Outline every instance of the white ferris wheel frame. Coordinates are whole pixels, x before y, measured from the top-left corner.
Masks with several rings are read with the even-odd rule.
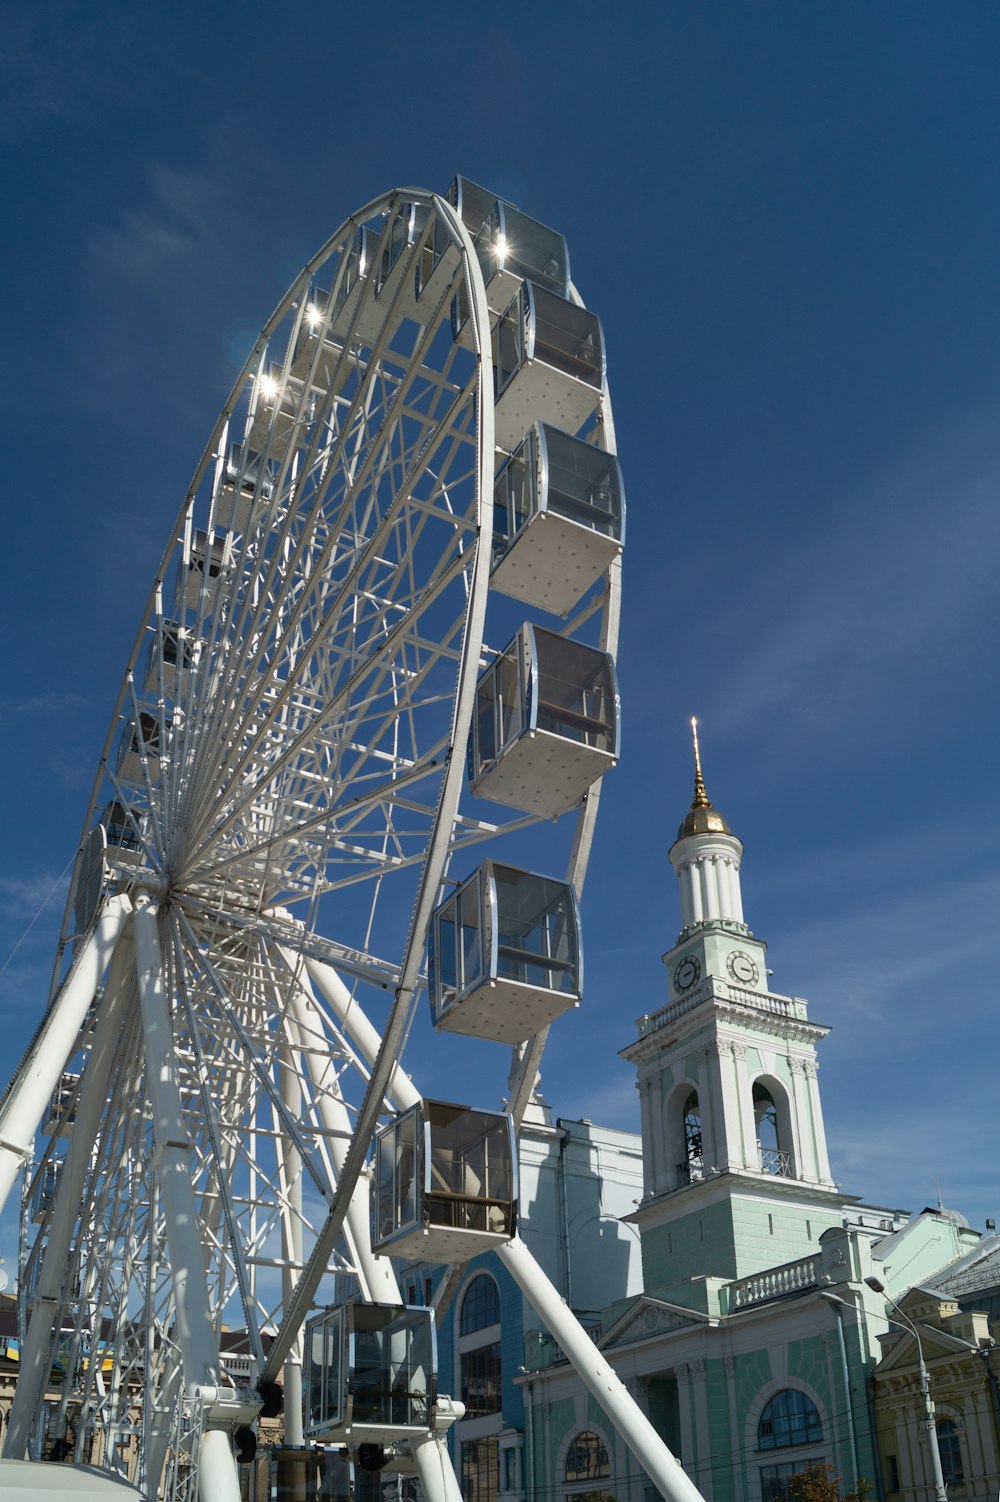
[[[288,1432],[301,1441],[301,1328],[330,1269],[353,1276],[366,1299],[401,1302],[391,1260],[371,1252],[366,1161],[379,1117],[420,1101],[400,1062],[413,1017],[431,916],[454,853],[538,822],[530,815],[488,819],[462,812],[463,758],[484,651],[495,458],[490,315],[484,278],[468,228],[448,201],[408,188],[366,204],[315,255],[267,322],[211,434],[155,580],[114,711],[84,826],[88,835],[109,792],[120,805],[129,842],[142,852],[135,874],[112,857],[84,927],[71,899],[49,1009],[0,1107],[0,1203],[31,1154],[50,1099],[84,1038],[86,1061],[39,1167],[62,1165],[39,1235],[31,1314],[4,1454],[26,1453],[60,1331],[72,1366],[89,1349],[80,1405],[103,1432],[107,1465],[120,1471],[135,1434],[128,1392],[150,1394],[139,1449],[139,1484],[153,1492],[171,1456],[174,1494],[227,1502],[240,1496],[230,1434],[254,1421],[265,1388],[284,1374]],[[663,1495],[692,1502],[698,1493],[517,1237],[497,1251]],[[352,336],[376,301],[371,275],[350,307],[349,250],[380,219],[369,269],[385,264],[401,206],[418,205],[444,232],[437,302],[424,324],[406,306],[418,245],[409,243],[363,360]],[[383,883],[402,871],[417,879],[399,962],[371,947]],[[321,900],[367,883],[376,890],[362,942],[329,941],[315,931]],[[621,573],[617,559],[562,634],[595,624],[601,651],[617,650]],[[227,1379],[217,1331],[230,1303],[242,1309],[258,1388]],[[461,1496],[440,1434],[411,1452],[430,1502]],[[545,1043],[546,1029],[513,1049],[508,1109],[521,1124]],[[589,858],[601,785],[586,792],[576,818],[565,879],[579,894]],[[473,366],[443,340],[456,277],[465,291]],[[310,327],[312,278],[336,256],[337,271],[317,330]],[[370,1022],[355,993],[365,983],[393,998],[381,1028]],[[259,519],[217,540],[224,505],[258,507]],[[106,1309],[116,1308],[109,1378],[95,1355]],[[606,382],[596,412],[600,447],[616,448]],[[134,726],[128,773],[111,761],[123,724]],[[274,377],[265,356],[283,324],[289,347]],[[339,300],[350,322],[332,357],[326,348]],[[166,631],[176,630],[173,688],[165,680]],[[153,684],[144,683],[143,647],[153,639]],[[230,443],[240,420],[242,451],[233,476]],[[443,1310],[457,1280],[444,1277],[435,1301]],[[363,1085],[359,1104],[343,1093],[348,1074]],[[443,616],[448,593],[462,595],[459,611]],[[417,578],[422,548],[438,562]],[[204,540],[195,523],[208,502]]]

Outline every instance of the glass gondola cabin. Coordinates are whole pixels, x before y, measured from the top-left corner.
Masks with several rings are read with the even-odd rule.
[[[524,279],[563,299],[568,298],[570,285],[569,254],[565,238],[558,232],[524,214],[511,203],[466,178],[456,177],[449,188],[448,199],[455,206],[473,241],[486,286],[488,306],[493,313],[501,313],[508,307]]]
[[[618,762],[619,710],[616,676],[610,654],[527,623],[479,680],[469,752],[470,785],[475,795],[545,817],[555,817],[577,805],[589,787]]]
[[[513,450],[535,420],[541,420],[569,434],[577,434],[598,409],[605,372],[605,348],[600,320],[591,312],[529,282],[524,282],[506,310],[499,316],[492,330],[495,400],[495,442],[502,450]]]
[[[513,1044],[533,1035],[579,1004],[582,988],[582,963],[577,900],[569,884],[488,860],[437,909],[433,917],[428,962],[430,1000],[434,1024],[437,1029]]]
[[[184,605],[197,610],[201,604],[203,590],[207,591],[206,614],[212,609],[215,589],[221,576],[231,570],[234,564],[233,534],[229,532],[209,534],[198,529],[195,533],[189,553],[182,564],[181,581]]]
[[[426,1099],[400,1115],[377,1134],[375,1182],[373,1189],[373,1247],[377,1251],[434,1262],[462,1263],[513,1236],[516,1228],[517,1164],[513,1127],[509,1115]]]
[[[526,603],[565,617],[620,552],[624,538],[624,495],[617,457],[541,422],[535,425],[503,466],[495,481],[492,588]]]
[[[265,462],[260,451],[267,440],[267,430],[252,434],[252,440],[259,446],[233,442],[221,467],[215,511],[218,521],[236,533],[246,533],[273,496],[279,465],[273,451]]]
[[[130,720],[125,727],[119,745],[117,772],[122,783],[137,785],[143,783],[147,774],[150,784],[155,785],[159,778],[161,757],[163,753],[160,719],[157,715],[141,711],[136,719]],[[143,758],[145,758],[147,771],[143,772]]]
[[[332,1309],[309,1321],[305,1327],[304,1432],[307,1439],[349,1440],[353,1443],[386,1441],[412,1433],[428,1433],[432,1427],[437,1368],[434,1317],[432,1309],[371,1304],[358,1301]]]
[[[165,620],[151,638],[147,655],[144,682],[146,692],[155,699],[161,696],[176,699],[183,694],[186,676],[196,664],[201,645],[185,627],[174,621]]]

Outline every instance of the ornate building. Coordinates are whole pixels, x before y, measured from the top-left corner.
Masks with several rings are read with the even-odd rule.
[[[638,1019],[636,1039],[622,1053],[636,1068],[641,1107],[644,1194],[629,1220],[641,1237],[643,1290],[604,1309],[597,1341],[709,1502],[778,1502],[793,1475],[818,1460],[834,1468],[846,1490],[863,1477],[882,1493],[870,1398],[870,1377],[887,1324],[885,1298],[864,1282],[876,1274],[893,1296],[971,1252],[979,1235],[934,1210],[912,1217],[846,1196],[831,1177],[816,1056],[829,1029],[809,1019],[806,1001],[769,990],[766,947],[745,922],[740,877],[743,846],[707,795],[695,740],[695,796],[669,854],[680,888],[681,931],[666,956],[667,1003]],[[542,1335],[525,1347],[525,1488],[529,1499],[646,1502],[655,1494],[553,1343]]]

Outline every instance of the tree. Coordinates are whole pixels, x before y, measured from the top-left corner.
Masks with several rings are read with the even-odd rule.
[[[788,1484],[788,1495],[791,1502],[867,1502],[872,1493],[871,1484],[864,1478],[860,1479],[855,1487],[848,1491],[842,1491],[841,1480],[828,1465],[822,1462],[815,1462],[792,1477]]]

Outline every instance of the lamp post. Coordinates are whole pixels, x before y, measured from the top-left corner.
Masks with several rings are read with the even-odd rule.
[[[915,1339],[917,1352],[920,1390],[923,1403],[924,1419],[932,1468],[936,1502],[947,1502],[947,1493],[944,1482],[933,1403],[930,1394],[929,1376],[924,1360],[921,1340],[916,1326],[894,1300],[889,1296],[880,1280],[873,1276],[863,1279],[867,1286],[884,1297],[896,1310],[902,1319],[896,1320],[886,1315],[889,1322],[909,1330]]]

